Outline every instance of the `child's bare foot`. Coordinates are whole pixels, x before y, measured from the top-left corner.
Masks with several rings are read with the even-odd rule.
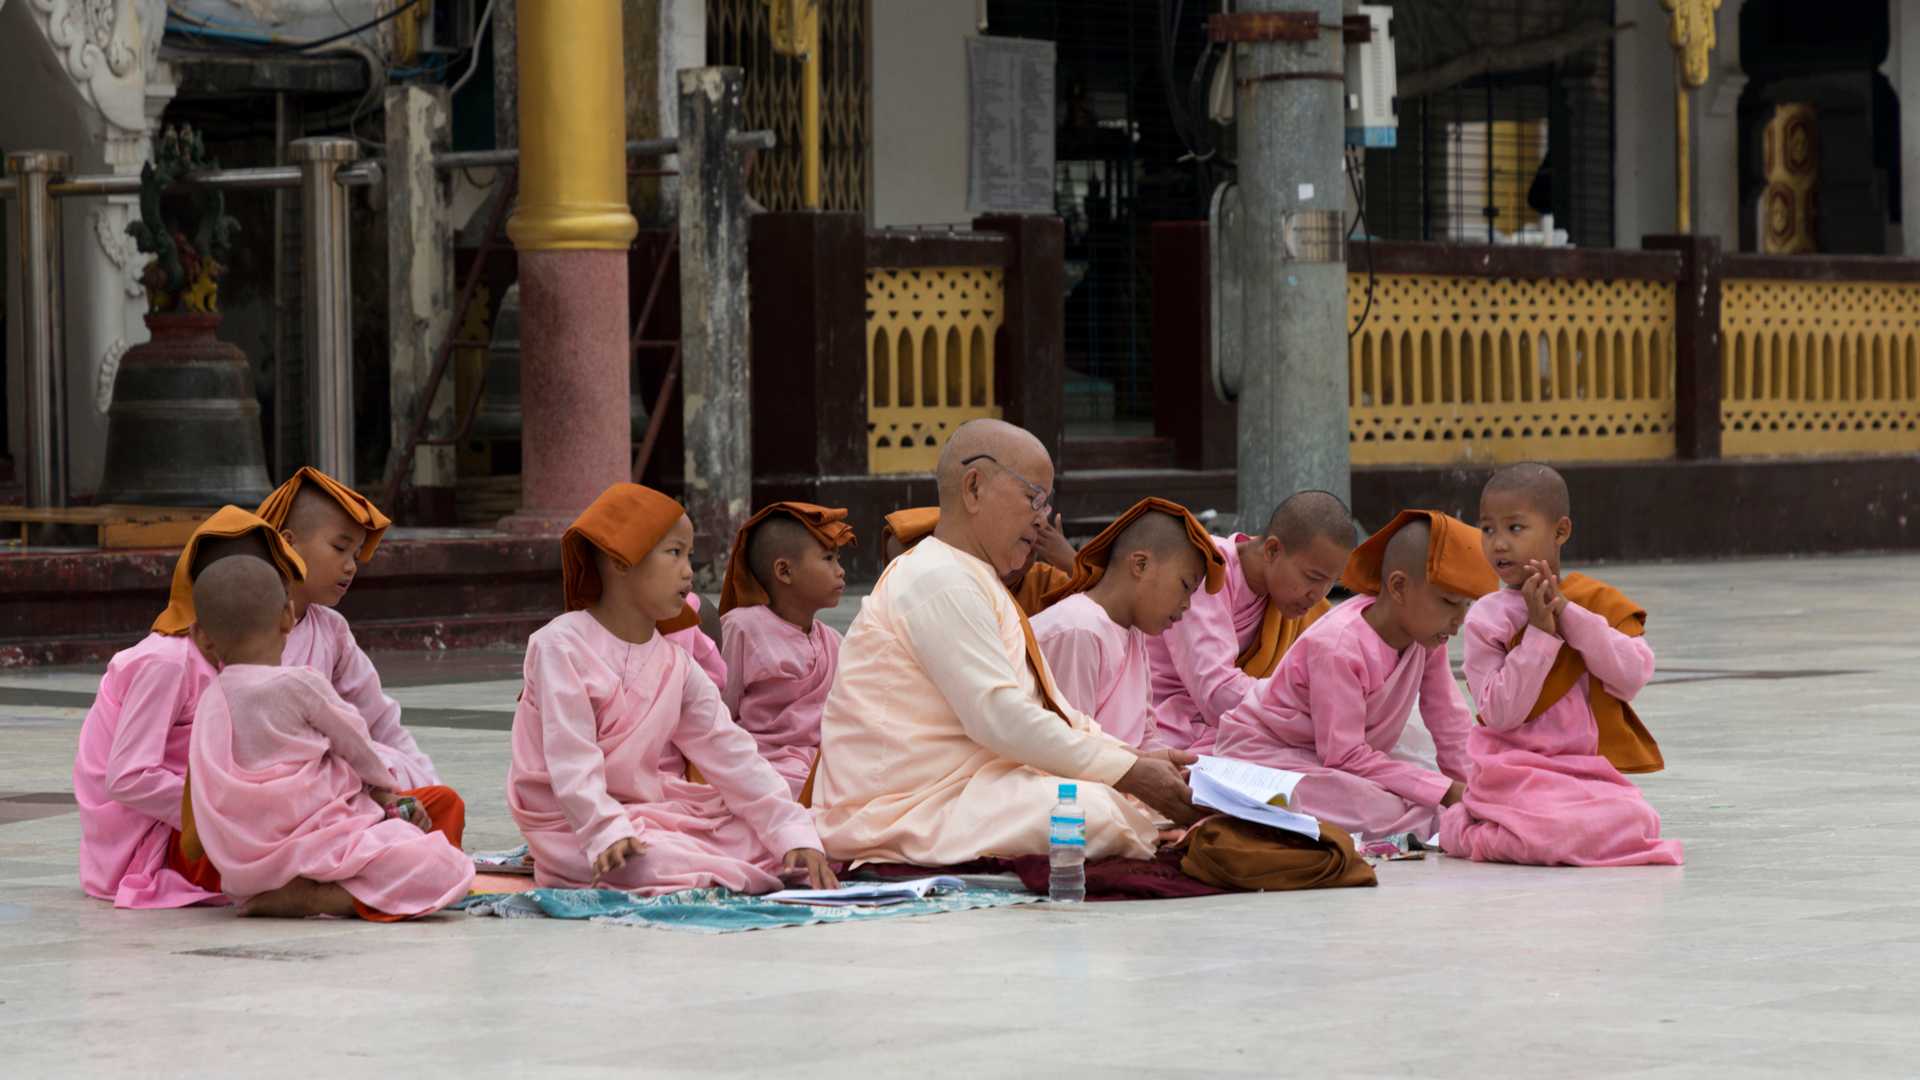
[[[240,907],[238,913],[242,917],[300,918],[325,915],[345,917],[355,913],[353,897],[338,883],[321,883],[302,878],[297,878],[280,888],[251,898]]]

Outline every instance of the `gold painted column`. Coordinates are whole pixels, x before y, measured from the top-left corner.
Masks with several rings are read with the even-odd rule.
[[[1669,38],[1675,53],[1676,83],[1676,231],[1682,234],[1691,233],[1691,173],[1690,90],[1704,85],[1708,78],[1710,53],[1716,43],[1715,16],[1723,0],[1662,0],[1662,5],[1671,14]]]
[[[638,228],[627,202],[621,7],[619,0],[539,0],[518,5],[519,131],[519,200],[507,230],[518,251],[521,306],[522,508],[501,525],[516,532],[558,532],[605,487],[629,478],[631,456],[628,321],[628,250]]]
[[[804,208],[817,210],[822,204],[821,180],[822,154],[820,26],[819,0],[766,0],[769,10],[770,34],[775,51],[802,59],[802,171]]]

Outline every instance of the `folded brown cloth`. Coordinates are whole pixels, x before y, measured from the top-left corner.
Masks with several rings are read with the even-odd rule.
[[[1225,889],[1280,891],[1377,885],[1372,867],[1356,852],[1351,835],[1338,827],[1322,822],[1320,839],[1314,840],[1296,833],[1216,815],[1197,824],[1186,836],[1187,851],[1179,866],[1185,874],[1202,882]]]

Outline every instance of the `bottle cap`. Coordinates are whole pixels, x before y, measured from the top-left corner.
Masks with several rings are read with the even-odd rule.
[[[1062,799],[1077,799],[1077,783],[1060,783],[1058,786],[1058,796]]]

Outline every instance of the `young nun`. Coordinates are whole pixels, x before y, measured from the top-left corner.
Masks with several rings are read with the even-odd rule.
[[[1074,571],[1076,552],[1060,530],[1060,518],[1058,514],[1042,531],[1024,566],[1017,571],[1003,576],[1002,580],[1028,618],[1041,614],[1056,595],[1063,596]],[[921,507],[896,511],[885,515],[881,538],[883,567],[933,533],[939,522],[939,507]]]
[[[838,605],[846,587],[839,553],[855,539],[846,511],[797,502],[778,502],[762,509],[745,523],[734,539],[719,606],[723,631],[722,652],[728,676],[721,697],[741,727],[752,735],[762,755],[786,781],[802,807],[811,804],[810,779],[819,750],[821,713],[836,670],[841,634],[815,616]]]
[[[227,558],[208,567],[194,582],[194,644],[217,663],[220,673],[199,700],[190,740],[191,796],[198,839],[221,874],[224,890],[242,903],[241,915],[290,917],[358,915],[371,921],[388,921],[428,914],[465,895],[474,877],[474,864],[458,847],[458,837],[438,832],[423,805],[398,793],[403,784],[392,774],[362,715],[342,700],[325,677],[310,668],[282,665],[286,638],[294,625],[293,603],[275,568],[251,556]]]
[[[385,693],[377,669],[358,644],[345,617],[337,609],[363,565],[370,562],[391,522],[372,502],[319,470],[304,466],[262,502],[257,514],[283,534],[308,567],[308,577],[291,590],[296,622],[287,639],[285,665],[311,668],[327,678],[337,694],[360,712],[391,771],[407,789],[440,785],[437,770],[401,721],[401,706]]]
[[[1225,587],[1217,594],[1196,597],[1185,620],[1148,643],[1157,731],[1152,745],[1211,754],[1222,718],[1251,692],[1258,681],[1268,677],[1297,638],[1329,609],[1326,599],[1352,552],[1356,533],[1350,511],[1340,499],[1323,491],[1304,491],[1287,498],[1272,514],[1262,535],[1210,539],[1225,562]]]
[[[1144,747],[1152,731],[1147,642],[1180,621],[1202,584],[1211,595],[1223,587],[1225,562],[1205,530],[1182,505],[1150,497],[1139,502],[1079,550],[1072,579],[1042,613],[1032,618],[1032,628],[1059,690],[1072,706],[1093,717],[1101,730],[1136,747]]]
[[[1357,595],[1316,622],[1293,645],[1274,674],[1223,720],[1216,751],[1220,755],[1307,774],[1293,793],[1291,808],[1333,823],[1355,835],[1378,838],[1410,831],[1424,841],[1437,832],[1440,809],[1460,800],[1467,767],[1465,744],[1472,717],[1451,672],[1446,643],[1459,629],[1473,600],[1499,586],[1481,551],[1478,529],[1438,511],[1403,511],[1353,553],[1343,580]],[[1393,756],[1416,704],[1437,750],[1437,771]]]
[[[1684,860],[1681,842],[1660,837],[1660,817],[1625,774],[1657,771],[1665,765],[1658,747],[1629,704],[1654,673],[1655,655],[1643,636],[1646,612],[1613,586],[1583,574],[1561,575],[1561,553],[1572,532],[1567,486],[1558,472],[1544,465],[1528,463],[1501,469],[1485,485],[1481,502],[1482,549],[1505,586],[1475,603],[1465,622],[1465,675],[1481,714],[1467,742],[1472,768],[1464,798],[1442,815],[1441,840],[1447,854],[1484,861],[1573,866],[1678,865]]]
[[[270,560],[287,582],[297,584],[307,572],[300,558],[270,524],[243,508],[227,505],[197,527],[175,564],[168,607],[157,617],[147,638],[113,656],[82,727],[72,775],[81,828],[79,874],[85,892],[123,908],[171,908],[206,902],[225,903],[220,876],[194,842],[182,840],[192,832],[184,811],[190,734],[199,700],[217,672],[213,661],[196,646],[188,633],[194,621],[193,582],[206,568],[223,559],[244,554]]]
[[[809,814],[793,800],[788,784],[760,755],[753,739],[732,720],[714,683],[685,650],[663,639],[661,625],[688,616],[693,528],[679,503],[650,488],[624,482],[607,489],[573,524],[561,539],[566,611],[534,634],[527,645],[523,694],[514,718],[508,804],[534,855],[536,884],[555,887],[607,886],[653,895],[694,887],[722,886],[738,892],[763,893],[781,887],[783,873],[826,888],[836,884]],[[706,782],[686,778],[694,766]]]

